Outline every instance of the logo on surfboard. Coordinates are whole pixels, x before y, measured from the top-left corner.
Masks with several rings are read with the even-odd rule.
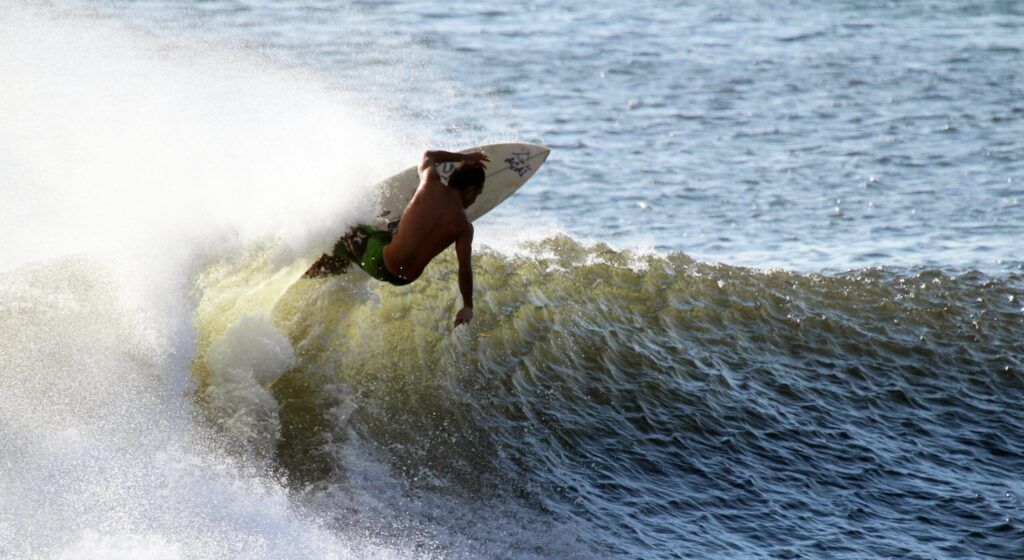
[[[529,151],[523,151],[521,152],[513,152],[512,156],[504,160],[508,165],[510,170],[516,173],[520,178],[533,171],[532,167],[529,164],[529,159],[530,155]]]
[[[441,180],[443,184],[447,185],[449,179],[451,175],[456,168],[456,164],[453,162],[447,162],[443,163],[437,164],[435,166],[440,176]]]

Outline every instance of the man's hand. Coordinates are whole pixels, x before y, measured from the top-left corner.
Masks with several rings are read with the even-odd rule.
[[[481,152],[473,152],[475,153],[463,154],[463,161],[470,163],[476,163],[481,164],[485,163],[490,162],[489,157],[485,153]]]
[[[457,314],[454,322],[454,326],[456,327],[462,324],[467,324],[471,321],[473,314],[473,307],[463,307]]]

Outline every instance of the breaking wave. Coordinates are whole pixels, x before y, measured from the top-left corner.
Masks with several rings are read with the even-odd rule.
[[[1024,392],[1022,276],[992,277],[969,271],[868,269],[827,276],[695,262],[684,254],[646,255],[555,237],[525,245],[515,256],[486,249],[475,257],[477,311],[471,328],[452,329],[450,321],[459,303],[454,256],[443,255],[419,282],[402,289],[367,281],[360,271],[328,280],[298,280],[304,262],[287,272],[271,303],[236,311],[238,321],[225,329],[223,311],[199,317],[202,350],[196,369],[210,382],[202,393],[215,409],[219,383],[209,370],[233,344],[243,365],[266,353],[252,369],[253,389],[266,392],[265,428],[237,431],[253,436],[294,483],[316,495],[349,475],[334,446],[349,439],[370,447],[409,493],[439,494],[480,509],[496,499],[577,523],[569,532],[602,552],[639,555],[685,541],[697,555],[731,549],[755,556],[796,535],[829,534],[837,525],[870,535],[878,547],[893,546],[902,516],[928,516],[937,532],[912,536],[960,535],[966,543],[940,542],[937,549],[1007,552],[1021,541],[1021,528],[994,515],[997,506],[1019,512],[1014,474],[1024,465],[1013,443],[1020,440],[1020,414],[1015,406]],[[266,283],[245,291],[239,277],[267,278],[251,269],[207,274],[208,299],[268,301]],[[753,528],[735,522],[731,512],[753,507],[771,509],[773,526]],[[655,534],[644,533],[651,515],[678,520]],[[999,506],[967,496],[992,494],[1007,495]],[[275,369],[272,384],[261,378],[260,367]],[[879,495],[895,513],[878,514]]]

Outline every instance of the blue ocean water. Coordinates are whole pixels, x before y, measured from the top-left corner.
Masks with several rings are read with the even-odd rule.
[[[0,70],[15,78],[2,88],[0,183],[9,239],[0,294],[0,377],[10,389],[0,400],[0,463],[9,465],[0,496],[0,557],[137,558],[1019,558],[1024,556],[1024,70],[1024,7],[1005,1],[943,2],[528,2],[499,6],[476,2],[146,1],[30,3],[0,10]],[[343,280],[288,284],[288,271],[364,210],[371,181],[410,164],[424,147],[459,148],[507,139],[547,144],[553,155],[528,185],[477,225],[477,314],[471,329],[449,330],[448,308],[457,298],[453,255],[445,255],[408,289]]]
[[[1013,2],[777,2],[522,3],[503,7],[410,2],[318,3],[205,2],[197,5],[159,2],[118,4],[110,11],[128,16],[141,27],[201,28],[202,35],[250,45],[274,59],[314,70],[340,90],[357,96],[375,111],[385,111],[412,142],[460,146],[491,138],[534,140],[552,145],[559,161],[503,211],[521,217],[553,217],[571,233],[628,247],[640,246],[734,264],[814,270],[889,265],[960,266],[992,271],[1019,269],[1022,232],[1022,119],[1020,61],[1024,44],[1020,8]]]

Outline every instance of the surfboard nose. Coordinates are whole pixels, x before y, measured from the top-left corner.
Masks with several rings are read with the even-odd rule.
[[[537,145],[541,152],[541,158],[540,163],[541,163],[545,162],[547,158],[550,154],[551,153],[551,149],[544,146]]]
[[[551,149],[546,146],[538,144],[523,143],[519,145],[527,149],[529,155],[527,158],[533,167],[534,170],[540,167],[544,163],[551,152]]]
[[[537,144],[525,144],[523,145],[528,146],[531,153],[531,160],[534,157],[540,157],[542,162],[546,160],[551,151],[551,149],[545,146]],[[532,155],[536,153],[536,156]]]

